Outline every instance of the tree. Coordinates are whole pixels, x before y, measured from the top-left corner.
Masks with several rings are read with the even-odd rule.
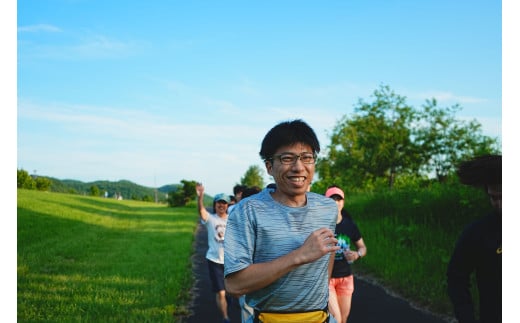
[[[98,196],[100,195],[100,191],[98,187],[99,186],[93,185],[90,188],[90,195],[93,196]]]
[[[426,175],[433,173],[439,181],[443,181],[455,168],[459,161],[472,157],[492,153],[499,153],[500,149],[497,140],[483,135],[480,124],[475,120],[466,123],[454,117],[461,108],[458,104],[447,108],[439,108],[435,99],[427,100],[420,111],[407,105],[404,97],[397,95],[387,86],[381,86],[374,94],[375,101],[367,104],[360,99],[352,117],[344,116],[335,126],[331,136],[331,143],[328,147],[328,156],[318,159],[317,169],[320,179],[313,187],[322,190],[332,183],[348,188],[357,188],[372,189],[380,186],[383,179],[391,189],[398,175],[412,181],[425,178]]]
[[[257,165],[254,165],[249,167],[244,175],[241,179],[240,184],[250,187],[256,186],[262,188],[265,184],[263,178],[264,171]]]
[[[172,207],[177,206],[184,206],[188,204],[191,200],[195,200],[196,196],[196,181],[189,181],[182,179],[181,182],[182,186],[178,187],[175,191],[171,191],[168,195],[168,200],[167,198],[168,205]]]
[[[381,85],[379,89],[374,91],[372,103],[367,103],[360,99],[352,117],[344,116],[336,125],[331,136],[331,143],[328,149],[329,157],[320,159],[317,169],[321,179],[327,179],[343,186],[363,187],[372,185],[382,178],[386,178],[388,187],[392,188],[397,174],[409,172],[420,168],[420,155],[417,147],[411,139],[411,126],[416,117],[414,109],[406,103],[406,98],[395,94],[388,86]]]
[[[42,191],[46,191],[50,190],[51,184],[52,184],[50,179],[41,176],[37,178],[36,177],[35,184],[36,189]]]
[[[463,108],[458,104],[445,108],[438,108],[436,98],[430,100],[426,100],[426,103],[419,112],[419,123],[415,135],[416,142],[421,147],[422,157],[424,161],[422,169],[425,173],[434,173],[438,181],[443,181],[450,173],[454,171],[457,164],[462,160],[485,154],[500,153],[497,140],[483,135],[480,124],[475,120],[467,122],[457,119],[454,115]]]
[[[36,185],[34,181],[27,171],[23,170],[24,169],[21,169],[17,170],[17,188],[32,189],[33,189],[37,186]]]
[[[149,195],[146,195],[142,197],[142,201],[149,202],[154,202],[154,198],[153,197]]]

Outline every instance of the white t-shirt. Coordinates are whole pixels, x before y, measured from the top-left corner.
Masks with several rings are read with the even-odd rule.
[[[205,225],[207,229],[208,235],[208,250],[206,254],[207,259],[216,263],[223,264],[224,262],[224,237],[226,229],[227,221],[227,217],[223,219],[216,214],[210,213],[206,222],[201,219],[201,223]]]

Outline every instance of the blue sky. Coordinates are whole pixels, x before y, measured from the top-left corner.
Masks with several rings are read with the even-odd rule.
[[[126,179],[150,187],[178,183],[183,179],[202,181],[209,195],[229,193],[251,165],[264,166],[258,155],[263,136],[277,122],[301,117],[314,128],[324,149],[329,143],[329,135],[339,118],[352,113],[359,98],[369,102],[372,94],[381,84],[388,85],[416,108],[434,96],[442,107],[460,103],[463,108],[456,116],[466,120],[477,118],[487,135],[502,139],[502,9],[499,1],[151,1],[23,0],[17,2],[17,168],[52,177],[85,181]]]

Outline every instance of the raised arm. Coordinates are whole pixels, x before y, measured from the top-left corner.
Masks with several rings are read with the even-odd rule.
[[[201,220],[206,221],[208,220],[209,214],[205,207],[203,203],[204,195],[204,187],[201,183],[197,183],[196,185],[197,201],[199,215]]]

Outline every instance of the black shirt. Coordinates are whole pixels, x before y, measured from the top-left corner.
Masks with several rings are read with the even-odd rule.
[[[334,265],[332,273],[332,278],[346,277],[352,274],[351,267],[347,260],[344,256],[343,251],[347,246],[352,250],[352,244],[357,241],[361,239],[361,234],[357,226],[354,222],[346,210],[342,210],[342,220],[336,224],[335,237],[339,240],[338,243],[342,248],[340,250],[336,251]]]
[[[454,307],[455,315],[460,323],[473,322],[479,322],[475,319],[474,308],[470,293],[470,275],[475,271],[479,297],[480,323],[497,323],[502,322],[501,308],[502,304],[502,241],[501,215],[493,213],[468,225],[458,239],[447,270],[448,293]]]

